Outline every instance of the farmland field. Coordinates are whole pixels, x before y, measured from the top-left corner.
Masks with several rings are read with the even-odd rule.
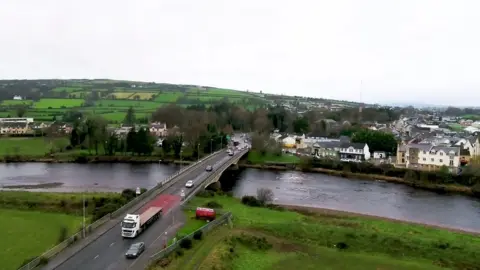
[[[138,108],[147,108],[152,109],[152,111],[158,107],[159,107],[159,104],[155,102],[149,101],[143,101],[123,100],[100,100],[102,101],[98,101],[94,104],[98,107],[105,107],[103,108],[111,107],[113,108],[118,107],[128,109],[129,107]]]
[[[82,99],[40,99],[39,101],[34,103],[34,108],[41,109],[55,108],[59,108],[66,107],[64,108],[80,107],[85,101]]]
[[[21,104],[25,109],[23,116],[32,117],[37,121],[47,121],[62,120],[65,113],[72,110],[76,110],[85,113],[96,114],[106,118],[109,122],[117,122],[122,121],[129,107],[133,107],[138,118],[149,116],[158,108],[173,103],[182,107],[187,107],[192,105],[201,104],[208,108],[214,103],[224,101],[233,102],[250,110],[254,109],[266,103],[266,100],[254,92],[237,91],[223,88],[205,87],[200,87],[189,85],[165,84],[108,80],[70,80],[49,82],[45,81],[36,82],[42,86],[32,88],[30,93],[37,93],[41,91],[41,95],[30,96],[26,95],[25,98],[32,98],[37,101],[29,100],[0,100],[0,117],[15,117],[20,112],[14,107]],[[91,96],[92,91],[105,92],[97,96]]]
[[[30,211],[3,209],[0,209],[0,237],[3,243],[9,247],[0,249],[0,256],[2,263],[1,268],[7,270],[13,270],[18,269],[23,262],[39,255],[57,244],[60,236],[60,231],[63,226],[68,229],[67,235],[70,235],[80,228],[83,217],[70,215],[53,213],[46,213]]]
[[[80,87],[58,87],[51,90],[54,92],[74,92],[81,91],[84,89]]]
[[[358,269],[362,270],[381,269],[389,270],[428,269],[479,269],[477,259],[480,254],[480,239],[475,235],[465,234],[413,224],[391,221],[325,209],[290,211],[283,209],[272,209],[264,207],[251,207],[241,203],[240,199],[217,195],[207,198],[196,197],[187,204],[192,207],[215,203],[225,211],[231,211],[233,215],[233,226],[221,226],[199,240],[193,240],[193,248],[183,250],[183,254],[172,254],[168,259],[158,262],[149,269],[214,269],[235,269],[239,270],[262,269],[266,270],[315,269]],[[189,225],[187,219],[187,227],[195,228],[193,223]]]
[[[163,92],[159,94],[155,99],[156,102],[166,103],[175,102],[179,99],[178,98],[182,97],[184,95],[181,93],[176,92],[168,93],[163,93]]]
[[[134,92],[136,93],[132,93],[134,94],[127,99],[135,99],[138,95],[139,100],[148,100],[152,98],[156,93],[146,92]]]
[[[3,106],[7,106],[24,105],[32,105],[33,103],[33,101],[31,100],[3,100],[0,105]]]
[[[18,137],[17,137],[13,137],[9,138],[0,138],[0,156],[11,155],[41,156],[42,156],[49,152],[52,147],[59,146],[64,146],[68,145],[68,139],[64,138],[60,138],[50,141],[46,141],[45,138]]]
[[[129,99],[129,97],[133,96],[134,92],[116,92],[111,94],[110,95],[110,96],[114,96],[117,99]]]

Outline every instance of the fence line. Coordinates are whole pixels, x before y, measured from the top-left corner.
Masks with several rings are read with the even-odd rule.
[[[115,218],[121,215],[138,203],[152,195],[156,196],[170,186],[164,186],[179,175],[184,173],[201,164],[201,162],[211,158],[222,151],[223,149],[202,158],[197,162],[185,167],[157,184],[156,186],[140,195],[135,198],[115,211],[104,216],[85,228],[85,238],[91,234],[94,230],[110,220]],[[18,269],[19,270],[30,270],[35,268],[44,261],[46,262],[50,259],[58,254],[66,248],[77,241],[84,238],[83,235],[83,227],[82,229],[62,242]]]
[[[218,218],[213,221],[212,221],[200,228],[188,235],[183,237],[174,243],[173,243],[164,249],[151,256],[149,259],[150,263],[151,263],[162,258],[167,256],[178,248],[179,248],[180,242],[185,239],[189,239],[193,238],[194,234],[197,232],[201,231],[202,233],[206,233],[214,229],[219,226],[226,224],[232,217],[232,213],[230,212],[225,213],[225,214]]]

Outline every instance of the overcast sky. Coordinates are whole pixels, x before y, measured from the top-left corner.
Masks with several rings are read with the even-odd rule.
[[[0,78],[105,78],[205,85],[264,92],[385,103],[407,102],[452,105],[480,105],[480,1],[444,0],[327,0],[243,0],[239,1],[227,0],[88,0],[76,1],[54,0],[0,0]]]

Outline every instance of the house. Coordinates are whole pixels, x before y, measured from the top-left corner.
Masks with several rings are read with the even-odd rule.
[[[31,129],[30,131],[29,127],[27,123],[10,123],[6,122],[8,123],[1,123],[0,126],[0,134],[5,135],[14,135],[25,134],[30,133]]]
[[[312,148],[312,155],[317,158],[339,158],[340,145],[341,143],[337,141],[321,141],[316,143],[315,143]]]
[[[154,122],[150,124],[149,131],[153,136],[159,137],[163,137],[167,136],[167,128],[166,123],[165,123]]]
[[[0,123],[29,123],[34,122],[34,119],[32,118],[0,118]]]
[[[123,137],[127,136],[127,135],[133,127],[131,126],[123,126],[114,130],[114,134],[119,137]]]
[[[371,156],[368,145],[364,143],[342,143],[341,142],[339,152],[341,162],[342,161],[360,162],[364,161],[369,160]]]
[[[429,144],[409,144],[405,146],[406,148],[406,153],[405,157],[406,161],[406,167],[411,169],[426,170],[431,171],[440,169],[444,166],[448,167],[451,171],[455,171],[460,165],[461,147],[455,146],[436,146]],[[399,162],[397,158],[397,164]]]
[[[406,167],[406,153],[407,149],[405,145],[406,144],[399,144],[398,146],[397,144],[397,149],[395,166],[400,167]]]
[[[382,151],[374,151],[373,156],[374,159],[385,159],[387,157],[386,152]]]
[[[294,137],[288,136],[286,137],[281,139],[281,141],[284,147],[289,148],[295,148],[296,144],[296,139]]]
[[[17,95],[16,94],[13,98],[13,100],[23,100],[23,98],[21,96]]]

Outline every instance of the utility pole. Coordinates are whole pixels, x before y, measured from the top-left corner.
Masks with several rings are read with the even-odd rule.
[[[85,190],[83,193],[83,221],[83,238],[87,237],[86,236],[86,230],[85,232],[86,226],[85,228],[86,224],[86,207],[85,194]]]
[[[197,146],[197,163],[199,160],[199,147],[200,143],[198,143]]]
[[[209,153],[213,153],[213,139],[211,139],[211,152]]]

